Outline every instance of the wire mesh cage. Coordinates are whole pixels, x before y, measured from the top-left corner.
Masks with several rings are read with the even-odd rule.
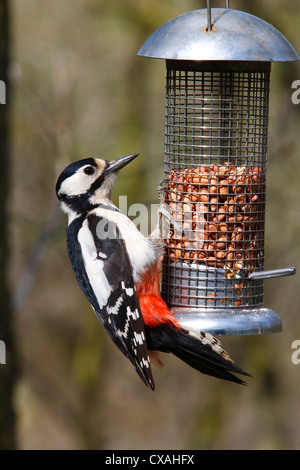
[[[164,178],[163,188],[165,205],[170,216],[164,219],[163,227],[164,253],[162,277],[162,297],[182,323],[218,334],[244,334],[280,331],[282,323],[276,313],[263,307],[263,284],[264,278],[292,274],[295,268],[265,272],[264,267],[267,152],[270,72],[272,60],[297,60],[298,56],[282,35],[274,28],[251,15],[227,9],[198,10],[175,18],[155,32],[141,48],[139,55],[166,58],[166,100]]]
[[[165,136],[165,200],[174,218],[174,224],[164,229],[165,251],[162,291],[165,300],[171,306],[192,306],[233,308],[243,306],[261,306],[263,302],[263,280],[249,282],[248,273],[264,269],[264,236],[267,148],[270,64],[266,63],[244,67],[248,72],[240,71],[238,66],[224,64],[198,63],[167,61],[166,121]]]

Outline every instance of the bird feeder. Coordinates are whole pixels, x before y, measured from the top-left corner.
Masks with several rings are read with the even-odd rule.
[[[270,24],[250,14],[228,8],[211,8],[208,0],[207,8],[186,13],[171,20],[154,32],[139,50],[138,56],[166,59],[166,96],[164,182],[163,189],[165,204],[170,216],[163,228],[164,250],[162,277],[162,296],[181,325],[220,335],[258,334],[282,331],[280,316],[263,304],[263,284],[265,279],[293,274],[295,267],[264,271],[266,187],[269,92],[271,61],[299,61],[298,55],[284,36]]]

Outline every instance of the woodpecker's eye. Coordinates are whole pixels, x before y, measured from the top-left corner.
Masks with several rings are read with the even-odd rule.
[[[83,170],[86,175],[93,175],[95,172],[95,168],[92,166],[88,166],[83,169],[85,170]]]

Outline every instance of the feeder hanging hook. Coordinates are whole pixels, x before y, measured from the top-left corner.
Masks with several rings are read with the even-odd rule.
[[[207,31],[212,31],[211,11],[211,4],[210,0],[207,0]],[[227,9],[229,9],[230,8],[229,1],[230,0],[225,0],[226,8]]]

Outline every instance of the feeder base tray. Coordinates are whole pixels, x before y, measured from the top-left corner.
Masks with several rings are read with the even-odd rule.
[[[240,335],[263,334],[273,333],[282,331],[282,324],[280,318],[273,310],[265,308],[247,309],[203,309],[173,308],[171,310],[175,317],[179,322],[182,327],[192,328],[198,331],[202,331],[207,332],[215,336],[227,336]]]

